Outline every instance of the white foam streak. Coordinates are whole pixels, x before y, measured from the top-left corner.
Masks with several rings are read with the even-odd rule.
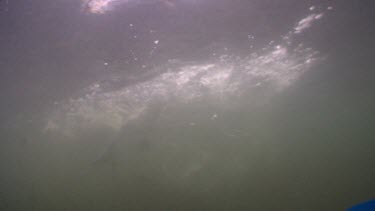
[[[312,26],[313,22],[315,22],[317,20],[322,18],[323,17],[323,13],[317,14],[313,13],[315,14],[311,14],[308,16],[299,21],[296,27],[295,26],[294,33],[296,34],[301,33]]]
[[[203,99],[209,99],[214,105],[216,100],[220,105],[229,104],[236,99],[252,101],[261,101],[256,93],[252,98],[251,94],[261,90],[272,95],[283,90],[292,84],[319,59],[316,52],[310,48],[304,48],[302,44],[292,49],[290,43],[294,34],[300,33],[311,26],[312,22],[320,18],[323,14],[311,14],[300,21],[295,28],[284,36],[285,43],[268,47],[257,53],[252,54],[246,57],[231,59],[230,55],[220,55],[217,62],[198,64],[170,63],[165,65],[166,69],[171,69],[149,80],[116,90],[104,91],[100,83],[95,83],[89,87],[88,92],[80,98],[72,99],[68,102],[57,104],[62,106],[47,121],[44,132],[57,131],[67,135],[73,135],[78,131],[99,127],[110,128],[114,130],[121,130],[131,121],[142,117],[152,107],[154,100],[166,104],[173,102],[179,104],[199,102]]]
[[[262,55],[254,55],[234,63],[220,63],[220,62],[208,64],[179,66],[177,70],[161,74],[153,79],[114,91],[106,92],[102,92],[99,84],[96,83],[90,87],[91,93],[86,94],[84,97],[73,100],[65,104],[65,109],[57,118],[50,120],[46,126],[45,131],[51,131],[62,130],[65,134],[70,134],[78,128],[81,130],[85,128],[100,127],[105,127],[120,130],[130,121],[138,118],[147,111],[152,102],[156,100],[165,102],[176,101],[174,102],[185,103],[196,101],[209,97],[213,100],[217,99],[224,104],[225,100],[235,96],[240,96],[257,87],[262,87],[272,93],[279,91],[284,89],[294,82],[299,76],[311,66],[314,56],[314,52],[298,50],[297,53],[291,53],[283,46]]]

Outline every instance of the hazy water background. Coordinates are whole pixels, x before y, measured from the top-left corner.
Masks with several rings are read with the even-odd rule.
[[[1,113],[0,150],[0,210],[343,210],[353,204],[375,197],[374,88],[374,27],[371,1],[259,1],[197,1],[148,1],[143,4],[123,4],[105,14],[99,15],[83,10],[78,0],[62,1],[29,1],[14,0],[0,2],[0,75]],[[279,83],[293,66],[312,55],[306,48],[318,51],[313,65],[301,66],[302,74],[289,84]],[[294,34],[294,28],[302,18],[315,14],[325,13],[301,34]],[[272,74],[254,78],[242,69],[256,66],[262,73],[271,70],[282,73],[279,78]],[[288,47],[288,54],[277,57],[277,45]],[[305,47],[295,55],[290,54],[301,42]],[[293,37],[290,46],[281,37],[287,35]],[[232,68],[234,72],[226,82],[226,70]]]

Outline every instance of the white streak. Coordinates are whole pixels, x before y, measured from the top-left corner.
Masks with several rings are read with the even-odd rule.
[[[314,21],[315,21],[322,18],[323,16],[323,14],[321,13],[319,14],[312,14],[299,21],[297,25],[294,29],[294,33],[297,34],[301,33],[305,30],[311,27]]]

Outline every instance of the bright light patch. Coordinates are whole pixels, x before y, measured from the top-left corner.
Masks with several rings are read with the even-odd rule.
[[[310,28],[314,21],[322,18],[323,16],[323,14],[321,13],[319,14],[312,14],[299,21],[295,29],[294,33],[299,34],[297,33],[301,33],[305,30],[309,28]]]
[[[84,0],[84,7],[90,12],[96,14],[103,14],[108,11],[110,10],[110,4],[115,0]]]
[[[240,58],[230,55],[220,55],[216,62],[188,64],[181,62],[168,63],[162,66],[170,71],[162,72],[154,78],[115,90],[103,91],[102,85],[98,82],[89,87],[88,92],[78,99],[72,99],[68,102],[57,104],[62,106],[47,121],[44,131],[57,131],[67,134],[73,134],[77,131],[99,127],[111,128],[115,130],[120,130],[127,125],[129,121],[139,118],[151,108],[155,101],[165,103],[181,104],[199,102],[208,98],[214,104],[231,105],[236,98],[241,102],[245,100],[252,101],[263,101],[256,93],[261,91],[263,96],[271,96],[288,87],[292,84],[318,60],[317,52],[310,48],[305,48],[302,44],[292,47],[293,37],[310,27],[313,21],[321,18],[323,14],[311,14],[298,22],[297,26],[287,33],[279,43],[273,42],[259,52],[255,52],[250,55]],[[216,114],[212,119],[218,118]]]

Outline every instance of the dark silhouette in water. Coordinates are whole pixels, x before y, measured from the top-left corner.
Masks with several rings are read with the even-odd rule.
[[[138,119],[133,122],[129,125],[125,125],[123,129],[117,134],[113,140],[110,140],[110,144],[106,147],[104,151],[97,156],[97,159],[92,162],[88,170],[95,168],[100,168],[105,166],[110,167],[112,177],[114,177],[117,166],[117,154],[119,146],[122,142],[130,142],[130,147],[132,144],[134,150],[140,153],[150,151],[153,145],[152,142],[152,138],[153,132],[158,123],[159,119],[162,114],[165,107],[165,103],[160,100],[155,100],[150,104],[148,108],[142,116]]]

